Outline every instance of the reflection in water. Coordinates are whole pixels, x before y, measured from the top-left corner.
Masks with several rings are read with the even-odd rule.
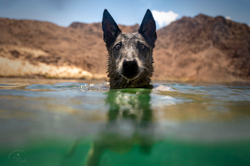
[[[152,127],[151,123],[152,117],[152,111],[150,108],[150,90],[123,89],[118,91],[114,90],[109,91],[106,101],[110,106],[108,113],[108,123],[104,126],[100,135],[93,143],[91,148],[88,153],[85,166],[91,166],[98,165],[102,155],[106,150],[111,150],[118,153],[125,153],[132,149],[134,145],[139,145],[141,152],[146,154],[150,153],[152,142]]]
[[[97,138],[93,141],[90,149],[86,158],[85,166],[94,166],[98,165],[104,152],[108,150],[115,152],[120,154],[128,152],[133,149],[134,146],[138,146],[141,152],[146,155],[150,154],[153,143],[153,127],[151,122],[152,120],[152,111],[150,107],[150,94],[151,90],[147,89],[122,89],[118,91],[116,90],[110,90],[107,94],[106,104],[110,105],[110,108],[107,114],[107,123],[102,128],[100,133]]]

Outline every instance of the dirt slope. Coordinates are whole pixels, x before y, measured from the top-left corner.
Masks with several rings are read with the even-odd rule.
[[[156,45],[156,49],[154,53],[155,57],[156,68],[155,77],[160,79],[163,78],[173,79],[202,81],[217,82],[229,82],[234,81],[249,80],[250,76],[250,28],[245,24],[236,23],[230,20],[227,20],[222,17],[216,17],[214,18],[201,14],[193,18],[184,17],[179,20],[174,22],[168,26],[158,30],[158,35],[159,37]]]
[[[105,78],[106,74],[106,68],[107,52],[102,37],[101,23],[84,24],[86,23],[73,23],[68,27],[61,27],[51,23],[45,22],[25,20],[16,20],[0,18],[0,76],[11,76],[32,77],[37,76],[67,78]],[[154,79],[163,80],[197,81],[218,82],[250,81],[250,29],[246,24],[242,24],[227,20],[222,17],[215,18],[200,14],[194,18],[184,17],[157,31],[158,38],[154,52],[155,68]],[[133,32],[140,28],[138,24],[131,26],[119,26],[125,32]],[[34,67],[34,71],[28,72]]]

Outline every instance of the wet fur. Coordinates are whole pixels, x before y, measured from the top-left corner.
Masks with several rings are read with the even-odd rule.
[[[155,43],[157,37],[156,32],[155,22],[151,13],[148,9],[144,17],[141,25],[137,32],[133,33],[122,33],[113,19],[105,8],[103,16],[102,26],[104,34],[104,39],[109,54],[108,63],[108,74],[110,85],[110,89],[133,88],[152,88],[152,85],[150,84],[153,71],[153,48],[155,47],[154,43]],[[124,65],[124,61],[129,62],[133,61],[137,64],[135,68],[137,69],[135,73],[131,73],[133,69],[125,68]],[[132,75],[134,78],[129,79],[123,74]],[[116,49],[116,45],[121,45],[119,50]],[[144,47],[143,49],[139,49],[142,44]]]

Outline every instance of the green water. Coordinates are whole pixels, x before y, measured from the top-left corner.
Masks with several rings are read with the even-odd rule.
[[[250,86],[242,85],[226,85],[165,83],[153,83],[155,90],[139,89],[108,90],[108,84],[98,81],[70,80],[15,79],[6,79],[0,78],[0,166],[76,166],[80,165],[91,166],[174,166],[204,166],[216,165],[221,166],[250,165]],[[156,90],[158,85],[169,87],[168,91]]]

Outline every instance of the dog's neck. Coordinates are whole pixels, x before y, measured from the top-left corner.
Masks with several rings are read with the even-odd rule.
[[[145,78],[144,76],[140,76],[137,78],[133,80],[129,80],[129,81],[121,76],[117,75],[118,76],[113,77],[115,76],[110,77],[109,81],[110,83],[110,89],[114,89],[131,88],[146,88],[151,89],[154,87],[150,84],[151,80],[150,78]],[[144,78],[141,78],[142,77]]]

